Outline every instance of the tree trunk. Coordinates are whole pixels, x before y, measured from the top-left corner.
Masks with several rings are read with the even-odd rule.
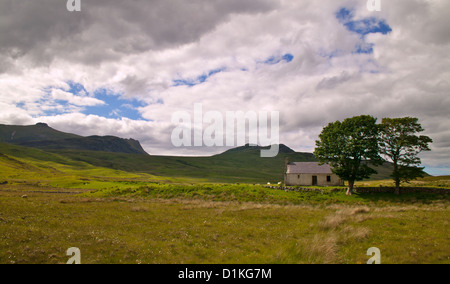
[[[397,159],[394,159],[394,170],[395,188],[395,193],[396,195],[400,195],[400,178],[399,167]]]
[[[349,185],[348,190],[346,194],[346,195],[350,196],[353,195],[354,185],[354,181],[349,181]]]
[[[400,181],[398,178],[395,182],[396,184],[395,193],[396,195],[400,195]]]

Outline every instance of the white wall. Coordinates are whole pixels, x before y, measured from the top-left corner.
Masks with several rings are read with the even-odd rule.
[[[317,176],[317,185],[320,186],[340,186],[344,184],[342,180],[336,175],[332,174],[286,174],[285,183],[288,186],[292,185],[307,186],[312,186],[313,184],[313,176]],[[327,182],[327,176],[331,176],[331,182]]]

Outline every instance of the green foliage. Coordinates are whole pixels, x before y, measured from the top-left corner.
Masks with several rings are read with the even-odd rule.
[[[421,159],[417,155],[424,151],[431,151],[429,144],[434,141],[428,136],[418,136],[416,134],[424,131],[417,118],[406,117],[404,118],[385,118],[382,120],[380,137],[380,144],[381,154],[384,156],[394,164],[394,169],[392,176],[396,183],[396,187],[400,187],[400,182],[406,182],[416,179],[416,177],[425,177],[424,168],[418,167],[421,163]]]
[[[361,116],[348,119],[343,122],[338,121],[330,124],[324,128],[316,144],[315,155],[321,163],[329,163],[333,168],[333,172],[345,180],[349,181],[349,192],[351,193],[354,182],[367,178],[376,173],[373,166],[382,165],[381,155],[394,165],[390,175],[394,180],[398,191],[401,182],[408,182],[417,178],[428,176],[420,166],[421,162],[417,155],[424,151],[430,151],[429,143],[433,142],[429,136],[419,136],[415,134],[425,131],[416,118],[407,117],[403,118],[383,118],[381,125],[376,125],[376,119],[370,116]],[[386,167],[381,167],[382,172]]]
[[[319,137],[320,140],[316,141],[316,146],[315,155],[321,163],[329,163],[332,167],[334,173],[344,180],[350,181],[349,193],[351,193],[354,182],[365,179],[376,173],[374,169],[369,166],[368,161],[375,165],[381,165],[381,157],[379,156],[378,137],[379,128],[376,123],[377,119],[371,116],[359,116],[344,120],[343,122],[338,121],[325,127]]]

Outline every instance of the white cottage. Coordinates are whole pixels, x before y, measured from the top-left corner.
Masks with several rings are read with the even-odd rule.
[[[321,165],[316,162],[295,162],[291,163],[287,163],[286,167],[285,178],[285,184],[288,186],[344,186],[344,181],[340,179],[337,175],[333,174],[331,170],[331,166],[327,164]]]

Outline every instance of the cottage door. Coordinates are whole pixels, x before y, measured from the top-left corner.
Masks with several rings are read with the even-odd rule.
[[[312,185],[315,186],[318,184],[318,177],[317,176],[313,176],[312,179]]]

